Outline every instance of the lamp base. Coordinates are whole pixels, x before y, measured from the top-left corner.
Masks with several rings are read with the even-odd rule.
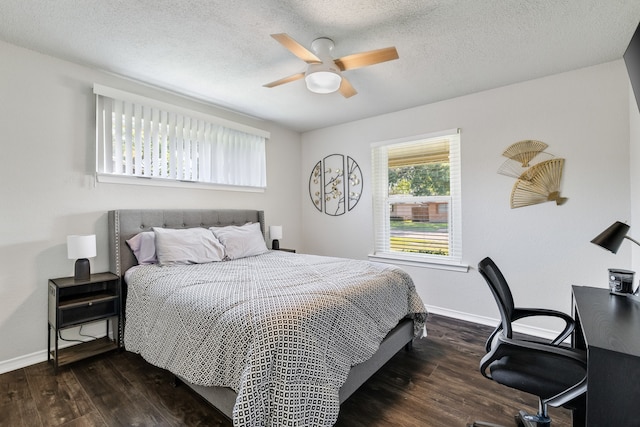
[[[90,279],[90,261],[86,258],[76,259],[75,265],[74,280],[79,281],[85,281]]]
[[[279,250],[280,248],[279,244],[279,240],[275,239],[272,242],[272,249],[275,250]]]

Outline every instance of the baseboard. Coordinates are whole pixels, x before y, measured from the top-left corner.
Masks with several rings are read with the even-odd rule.
[[[15,358],[0,362],[0,374],[2,374],[26,367],[32,365],[42,362],[47,360],[47,350],[43,350],[28,355],[20,356]]]
[[[4,361],[0,361],[0,375],[15,370],[24,368],[28,366],[47,361],[47,349],[28,354]],[[59,341],[59,349],[61,349],[79,344],[78,342]],[[106,336],[104,332],[101,334],[91,334],[97,338],[102,338]]]
[[[428,312],[469,322],[495,327],[500,323],[500,319],[474,315],[462,312],[434,306],[426,305],[427,310]],[[514,323],[512,328],[516,332],[551,340],[558,336],[559,331],[557,331]],[[427,333],[428,331],[428,322],[427,324]]]

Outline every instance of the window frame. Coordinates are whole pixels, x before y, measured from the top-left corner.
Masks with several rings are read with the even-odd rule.
[[[253,192],[264,192],[266,188],[266,144],[271,134],[267,131],[194,110],[94,83],[93,90],[96,97],[96,160],[95,177],[97,182],[185,188],[193,188]],[[114,172],[109,159],[113,156],[122,156],[122,147],[107,142],[112,132],[105,127],[111,126],[111,118],[104,115],[101,96],[118,102],[135,104],[135,108],[142,107],[156,111],[160,110],[160,115],[165,114],[176,115],[190,121],[217,128],[221,133],[245,134],[263,149],[260,153],[253,151],[250,158],[255,161],[255,154],[260,158],[261,165],[258,169],[262,177],[259,184],[244,185],[248,178],[244,175],[234,175],[233,182],[213,182],[213,178],[200,177],[201,165],[200,157],[196,160],[185,158],[185,162],[194,162],[184,170],[193,175],[188,178],[184,178],[178,174],[171,172],[169,176],[159,176],[132,172],[126,164],[126,171]],[[122,135],[121,129],[115,128],[114,137],[121,138],[127,150],[131,143],[140,144],[139,133],[133,132],[134,136],[128,134],[131,129],[127,121],[127,135]],[[184,138],[201,145],[202,132],[192,129],[184,134]],[[149,160],[136,152],[135,158],[130,160],[143,169],[149,167]],[[213,146],[204,148],[198,155],[207,157],[212,154]],[[182,162],[174,154],[170,153],[171,161]],[[147,123],[139,128],[144,132],[150,131]],[[160,164],[153,167],[165,170],[165,165]],[[164,136],[175,140],[175,133]],[[210,168],[212,177],[215,173],[213,163]],[[189,150],[191,142],[185,141],[185,147]],[[231,143],[226,140],[222,143],[231,147]],[[161,146],[160,150],[166,150],[166,143]],[[136,123],[140,124],[140,119],[136,117]],[[149,137],[153,138],[153,130]],[[251,142],[241,142],[246,145]],[[237,148],[230,151],[237,152]]]
[[[369,260],[404,265],[468,272],[469,267],[462,262],[461,195],[461,181],[460,128],[442,131],[371,143],[372,190],[374,217],[374,252],[369,255]],[[387,148],[396,145],[424,141],[425,143],[434,142],[445,137],[449,139],[450,191],[449,196],[389,196]],[[449,244],[449,255],[422,254],[397,251],[390,251],[390,208],[391,204],[410,199],[414,201],[419,199],[430,200],[442,200],[447,199],[449,203],[448,222]]]

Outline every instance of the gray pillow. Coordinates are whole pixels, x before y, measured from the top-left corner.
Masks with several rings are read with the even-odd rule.
[[[210,230],[204,228],[170,229],[154,227],[156,250],[158,261],[161,265],[170,264],[194,264],[212,262],[224,260],[225,255],[225,251],[224,247],[218,240]]]
[[[224,246],[227,258],[232,260],[261,254],[268,251],[259,223],[251,223],[241,226],[211,227],[210,229],[213,233]]]

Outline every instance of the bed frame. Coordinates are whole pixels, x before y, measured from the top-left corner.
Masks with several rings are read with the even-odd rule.
[[[143,231],[150,231],[152,227],[179,228],[205,227],[235,225],[241,225],[251,222],[259,222],[264,236],[264,211],[235,209],[203,210],[116,210],[108,212],[108,224],[110,271],[122,277],[127,270],[138,263],[125,241]],[[340,390],[339,397],[341,404],[370,377],[402,348],[410,348],[413,338],[413,320],[404,319],[389,332],[374,355],[368,360],[351,368],[347,379]],[[181,378],[179,379],[204,398],[225,415],[231,419],[237,394],[231,388],[219,387],[205,387],[192,384]],[[122,278],[124,293],[126,298],[126,287]],[[119,331],[122,339],[123,330]]]

